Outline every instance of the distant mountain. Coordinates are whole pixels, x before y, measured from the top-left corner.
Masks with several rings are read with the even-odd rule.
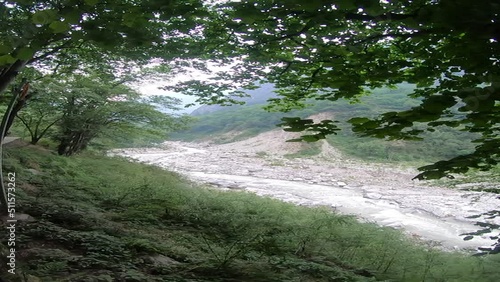
[[[234,100],[243,101],[247,105],[266,104],[268,99],[277,97],[277,94],[273,92],[275,89],[273,84],[262,84],[259,89],[251,90],[247,90],[244,92],[250,96],[246,97],[237,98]],[[222,106],[218,105],[203,105],[192,112],[191,115],[196,116],[212,113],[218,111],[230,110],[235,109],[243,105]]]
[[[310,101],[310,106],[300,110],[293,110],[287,113],[265,111],[262,106],[269,98],[276,97],[273,86],[268,83],[259,89],[246,92],[253,96],[242,99],[248,104],[225,107],[215,106],[204,106],[194,112],[198,117],[196,122],[188,129],[171,135],[171,140],[198,141],[204,141],[209,140],[222,143],[244,140],[270,130],[276,129],[276,125],[281,123],[281,117],[298,117],[305,118],[322,113],[330,114],[334,119],[339,121],[338,126],[343,129],[336,135],[327,136],[327,141],[347,155],[368,160],[401,161],[433,161],[446,158],[450,158],[470,152],[474,147],[470,141],[478,137],[473,134],[465,133],[454,129],[437,127],[435,132],[424,132],[425,142],[396,141],[388,142],[382,139],[356,137],[346,121],[354,117],[374,117],[382,113],[393,111],[402,111],[419,105],[421,101],[406,96],[414,91],[414,85],[406,84],[401,84],[395,89],[382,88],[372,90],[373,95],[359,97],[360,103],[350,103],[344,100],[332,101]]]
[[[223,106],[212,105],[200,107],[191,114],[199,119],[188,129],[171,135],[172,139],[191,141],[208,139],[227,134],[237,134],[234,139],[244,139],[276,128],[284,116],[305,118],[320,113],[333,113],[335,119],[345,121],[355,116],[371,116],[388,111],[403,110],[420,103],[406,96],[407,93],[411,93],[412,85],[402,85],[397,89],[373,89],[374,95],[359,98],[364,102],[352,104],[345,100],[333,101],[310,101],[310,106],[300,110],[293,110],[287,113],[277,112],[268,112],[262,107],[268,99],[277,96],[273,91],[275,89],[272,84],[265,84],[261,88],[247,92],[251,97],[241,98],[247,103],[243,105]]]

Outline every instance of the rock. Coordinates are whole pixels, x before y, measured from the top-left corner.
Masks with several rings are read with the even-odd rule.
[[[31,216],[27,214],[22,214],[18,213],[17,215],[16,213],[16,219],[19,221],[31,222],[35,222],[37,220]]]
[[[339,181],[335,184],[337,184],[337,186],[342,187],[348,186],[347,185],[345,182]]]
[[[227,186],[228,189],[237,190],[244,190],[244,187],[242,187],[237,184],[232,184]]]
[[[39,278],[35,276],[29,274],[25,276],[25,281],[28,282],[39,282],[43,281]]]
[[[27,169],[27,171],[35,175],[37,175],[41,174],[41,172],[35,169]]]
[[[154,264],[158,265],[167,266],[172,265],[179,264],[181,263],[169,257],[162,255],[156,255],[154,256],[150,256],[146,258],[146,260]]]
[[[221,187],[222,185],[221,183],[214,181],[211,181],[207,182],[207,184],[218,187]]]
[[[363,196],[364,198],[375,199],[381,199],[383,196],[382,195],[378,193],[368,192],[369,193],[364,193]]]

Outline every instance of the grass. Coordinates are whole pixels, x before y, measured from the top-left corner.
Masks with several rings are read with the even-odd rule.
[[[4,172],[17,172],[17,212],[31,215],[36,220],[19,222],[17,237],[18,272],[36,277],[44,281],[298,281],[500,281],[500,256],[488,256],[479,258],[459,253],[446,253],[420,247],[397,231],[370,224],[361,224],[351,217],[338,215],[326,208],[309,208],[297,206],[243,192],[223,192],[194,185],[179,175],[151,166],[129,162],[123,159],[89,154],[69,158],[57,156],[50,151],[31,146],[6,148]],[[6,236],[1,236],[0,276],[8,281],[25,281],[6,273],[5,252]]]
[[[318,143],[304,143],[306,142],[302,143],[302,149],[295,153],[286,154],[285,157],[290,159],[297,158],[307,158],[315,156],[321,153],[321,145]]]

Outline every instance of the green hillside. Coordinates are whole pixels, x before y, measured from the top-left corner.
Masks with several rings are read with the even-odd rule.
[[[267,99],[274,98],[278,95],[272,91],[276,90],[272,84],[261,84],[258,89],[244,91],[247,96],[245,97],[234,97],[235,100],[243,102],[247,105],[256,105],[263,104],[267,103]],[[205,115],[211,113],[220,111],[224,111],[234,109],[239,107],[239,105],[230,106],[223,106],[217,104],[213,105],[203,105],[193,111],[190,115],[196,116]]]
[[[4,171],[16,173],[16,213],[29,215],[28,220],[16,222],[16,275],[7,274],[7,235],[0,239],[0,280],[12,282],[29,281],[124,281],[221,282],[294,281],[314,282],[347,281],[499,281],[499,256],[475,257],[464,254],[429,250],[416,244],[396,230],[358,222],[353,218],[332,213],[330,209],[302,207],[242,192],[223,192],[190,183],[179,175],[156,167],[93,154],[86,154],[70,157],[57,156],[51,150],[19,143],[19,147],[7,148]]]
[[[370,117],[383,112],[403,110],[418,105],[419,101],[406,97],[414,87],[408,84],[402,84],[396,89],[374,89],[371,95],[359,97],[360,103],[350,103],[346,101],[310,101],[311,106],[305,109],[292,111],[288,113],[268,112],[263,109],[263,105],[242,105],[227,107],[222,110],[198,116],[196,121],[190,129],[173,134],[173,140],[200,141],[210,139],[219,142],[229,142],[236,141],[251,137],[263,132],[276,129],[282,117],[299,117],[304,118],[318,113],[327,112],[332,113],[342,129],[339,134],[326,137],[328,142],[349,156],[370,160],[385,161],[411,161],[428,162],[451,157],[468,152],[473,149],[473,145],[470,141],[474,139],[475,135],[446,128],[436,128],[435,132],[424,133],[425,141],[388,141],[372,138],[360,138],[354,135],[345,121],[353,117],[362,116]],[[231,137],[226,137],[225,133],[232,132]]]

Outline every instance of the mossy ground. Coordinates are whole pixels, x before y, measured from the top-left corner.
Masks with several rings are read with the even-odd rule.
[[[17,214],[29,214],[34,219],[18,223],[16,231],[17,271],[24,274],[15,276],[6,273],[5,250],[6,236],[1,237],[0,277],[10,281],[265,281],[500,281],[500,256],[478,258],[465,254],[440,252],[419,246],[394,230],[370,224],[361,224],[351,217],[336,215],[328,209],[299,207],[268,198],[262,198],[245,192],[224,192],[197,186],[177,174],[151,166],[93,154],[70,157],[61,157],[48,150],[32,146],[21,145],[5,149],[4,172],[16,172]]]

